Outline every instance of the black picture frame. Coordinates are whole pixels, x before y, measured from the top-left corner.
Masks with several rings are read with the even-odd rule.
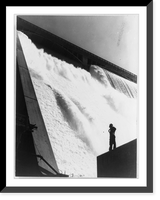
[[[153,50],[154,48],[153,44],[155,44],[155,39],[153,36],[153,32],[155,31],[155,27],[156,23],[154,10],[156,5],[155,1],[151,1],[146,7],[147,7],[147,187],[6,187],[6,185],[1,186],[0,195],[6,194],[27,193],[32,193],[30,194],[37,193],[48,193],[52,194],[59,193],[63,194],[66,193],[99,193],[97,194],[106,193],[153,193],[154,191],[154,178],[155,173],[153,170],[153,162],[155,158],[155,153],[153,157],[153,67],[155,63],[154,60]],[[6,184],[5,177],[4,178],[4,183],[2,184]],[[5,162],[5,158],[3,162],[4,164]]]

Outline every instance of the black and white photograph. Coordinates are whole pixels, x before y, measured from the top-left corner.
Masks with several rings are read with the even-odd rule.
[[[149,4],[144,6],[88,7],[83,6],[75,7],[41,6],[11,7],[7,7],[6,48],[6,71],[7,75],[6,86],[6,115],[6,186],[2,192],[41,193],[130,193],[144,193],[153,192],[153,107],[152,97],[153,93],[153,62],[152,58],[153,48],[152,36],[153,16],[153,1]]]
[[[116,15],[88,16],[61,16],[33,15],[23,16],[16,16],[16,66],[16,161],[15,170],[16,176],[40,176],[79,178],[97,178],[101,177],[120,178],[137,178],[137,147],[138,133],[137,112],[138,86],[137,88],[138,66],[138,15]]]

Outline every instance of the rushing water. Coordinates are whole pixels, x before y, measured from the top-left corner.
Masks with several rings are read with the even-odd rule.
[[[117,128],[116,135],[117,147],[136,138],[137,138],[137,85],[134,83],[112,73],[97,66],[90,66],[90,73],[80,68],[76,68],[71,64],[65,62],[44,52],[44,49],[38,49],[24,33],[18,31],[18,34],[29,70],[35,91],[48,133],[52,147],[57,163],[58,167],[61,172],[80,177],[96,177],[97,170],[96,157],[101,154],[107,152],[109,147],[109,138],[108,131],[110,122]]]

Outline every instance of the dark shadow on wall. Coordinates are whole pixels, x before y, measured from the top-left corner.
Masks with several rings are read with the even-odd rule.
[[[84,142],[87,146],[88,147],[94,151],[94,149],[92,145],[87,136],[86,130],[85,129],[85,125],[83,119],[81,119],[81,117],[77,116],[76,112],[74,110],[74,106],[76,106],[78,110],[78,108],[74,103],[74,102],[67,102],[70,101],[64,98],[63,95],[56,91],[54,91],[55,96],[56,100],[58,106],[61,111],[62,115],[64,119],[69,125],[71,129],[75,131],[75,136]],[[85,117],[84,121],[86,118],[83,114],[82,117],[82,118]],[[72,105],[71,105],[72,103],[74,104]],[[81,112],[80,109],[79,112]]]
[[[63,116],[65,121],[67,121],[70,126],[73,130],[78,130],[78,125],[73,114],[71,109],[69,105],[69,103],[67,103],[65,98],[59,93],[54,91],[55,96],[57,104],[59,107]]]

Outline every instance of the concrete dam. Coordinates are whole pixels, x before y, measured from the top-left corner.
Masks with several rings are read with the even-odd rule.
[[[137,77],[133,74],[69,42],[18,17],[17,20],[17,25],[16,80],[16,176],[39,176],[91,178],[101,177],[101,165],[106,166],[105,162],[101,162],[98,158],[105,153],[109,154],[109,140],[108,127],[111,122],[117,127],[116,136],[117,150],[122,146],[129,143],[137,138]],[[126,149],[133,149],[125,163],[130,163],[131,156],[136,157],[137,149],[129,147]],[[131,165],[126,165],[126,168],[136,164],[136,158]],[[103,172],[103,177],[109,177],[107,172]],[[109,166],[108,164],[106,168],[109,173]],[[121,150],[119,155],[124,154]],[[114,161],[118,166],[118,161]]]

